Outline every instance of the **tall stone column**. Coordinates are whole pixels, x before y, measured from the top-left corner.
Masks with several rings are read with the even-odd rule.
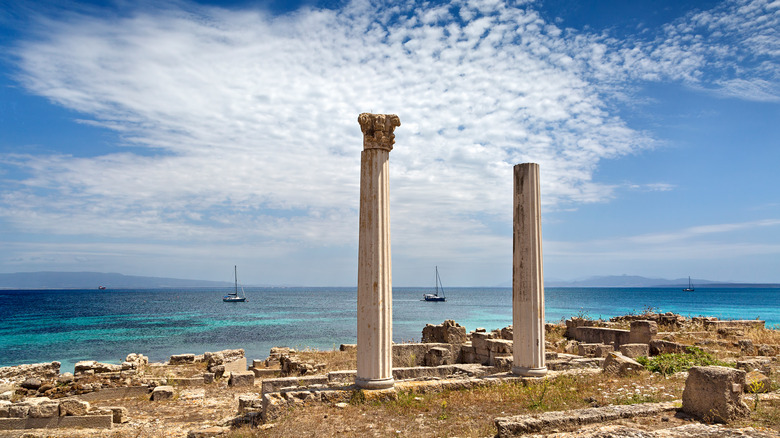
[[[392,297],[389,201],[389,153],[394,146],[394,128],[401,125],[397,115],[361,113],[358,118],[364,137],[361,159],[359,250],[357,313],[357,370],[356,383],[359,387],[369,389],[383,389],[395,386],[392,371]]]
[[[539,165],[535,163],[524,163],[514,166],[514,208],[513,249],[513,364],[512,373],[524,376],[544,376],[547,371],[545,363],[545,325],[541,217],[540,187],[539,180]]]

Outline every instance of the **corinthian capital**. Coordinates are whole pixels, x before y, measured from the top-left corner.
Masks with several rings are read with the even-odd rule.
[[[396,127],[401,125],[399,117],[394,114],[381,114],[361,113],[358,118],[359,123],[364,136],[364,150],[369,149],[379,149],[392,150],[394,142],[394,134],[393,132]]]

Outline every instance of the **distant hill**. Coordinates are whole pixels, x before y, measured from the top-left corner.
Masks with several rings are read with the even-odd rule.
[[[544,286],[551,287],[687,287],[688,283],[688,278],[673,279],[646,278],[646,277],[626,275],[618,276],[597,276],[582,280],[570,281],[546,281]],[[691,280],[695,288],[723,288],[738,287],[742,288],[747,287],[776,287],[780,286],[776,284],[731,283],[692,278]]]
[[[96,289],[100,286],[104,286],[109,289],[139,289],[172,288],[215,287],[229,287],[234,284],[230,282],[222,282],[155,277],[131,276],[115,273],[81,272],[24,272],[20,273],[0,274],[0,289]]]

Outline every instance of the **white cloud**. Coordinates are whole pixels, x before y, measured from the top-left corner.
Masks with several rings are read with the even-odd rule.
[[[402,118],[391,157],[391,184],[395,254],[407,258],[438,248],[441,258],[468,251],[496,258],[496,249],[506,238],[489,224],[511,221],[511,166],[531,160],[541,164],[544,201],[548,208],[608,200],[616,188],[592,179],[600,160],[619,157],[653,145],[651,140],[614,115],[603,93],[620,93],[627,77],[672,77],[701,84],[703,59],[716,51],[688,36],[696,32],[682,23],[668,28],[669,38],[643,47],[625,48],[606,38],[562,32],[531,9],[507,6],[497,1],[464,1],[448,6],[424,7],[409,3],[381,9],[369,2],[353,2],[338,10],[303,9],[283,16],[182,5],[137,9],[123,16],[71,15],[41,20],[34,37],[25,38],[17,48],[22,82],[29,90],[83,114],[84,121],[119,132],[129,151],[78,158],[65,151],[57,155],[1,156],[0,165],[27,171],[28,177],[0,187],[0,217],[20,232],[168,242],[273,245],[300,248],[356,244],[360,138],[356,117],[361,112],[396,113]],[[733,33],[745,26],[740,17],[761,18],[747,11],[731,23],[719,11],[690,18],[697,26]],[[751,77],[730,79],[732,94],[747,95],[742,80],[758,86],[762,83]],[[753,36],[762,56],[774,56],[772,37]],[[760,89],[768,96],[777,95],[770,82]],[[436,218],[436,227],[427,226],[416,218]]]

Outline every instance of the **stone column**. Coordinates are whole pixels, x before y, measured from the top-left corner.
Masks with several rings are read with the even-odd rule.
[[[392,371],[392,297],[389,201],[389,153],[394,143],[394,128],[401,125],[398,116],[364,113],[357,118],[364,136],[361,158],[359,249],[358,259],[357,334],[357,370],[356,383],[359,387],[369,389],[383,389],[395,386]]]
[[[536,377],[545,375],[547,371],[545,363],[545,325],[541,217],[541,210],[539,176],[539,165],[535,163],[525,163],[514,166],[514,208],[513,249],[513,365],[512,372],[519,375]]]

